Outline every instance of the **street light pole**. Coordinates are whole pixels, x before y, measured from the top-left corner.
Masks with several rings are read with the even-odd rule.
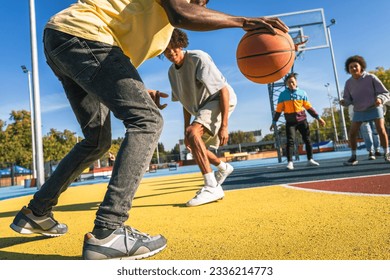
[[[40,99],[39,83],[38,66],[37,44],[36,37],[36,25],[35,8],[35,4],[34,0],[29,0],[30,24],[31,57],[33,88],[33,104],[34,126],[36,138],[35,144],[36,150],[36,159],[37,179],[36,183],[38,190],[44,183],[45,179],[44,168],[43,147],[42,136],[41,122]]]
[[[324,85],[327,89],[329,101],[331,113],[332,120],[334,132],[335,137],[335,141],[337,142],[339,141],[338,136],[337,129],[336,125],[335,120],[333,109],[333,105],[331,101],[332,100],[332,96],[331,96],[329,88],[330,84],[328,83]]]
[[[25,65],[21,66],[23,72],[28,76],[29,99],[30,103],[30,115],[32,139],[32,163],[33,179],[37,179],[36,156],[36,152],[35,141],[36,137],[35,132],[34,125],[33,100],[32,88],[31,77],[31,72],[27,69]]]
[[[334,72],[336,87],[337,92],[338,96],[338,100],[340,104],[341,97],[340,89],[339,84],[337,72],[337,69],[334,55],[333,46],[331,37],[330,26],[334,25],[337,21],[335,19],[331,19],[331,24],[327,26],[327,33],[329,42],[329,46],[331,55],[333,68]],[[343,109],[343,105],[339,104],[341,128],[344,140],[348,140],[348,134],[346,128],[345,118]]]

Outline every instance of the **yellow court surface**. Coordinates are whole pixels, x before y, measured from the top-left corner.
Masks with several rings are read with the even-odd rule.
[[[365,196],[317,192],[274,186],[226,191],[224,200],[197,207],[189,208],[184,205],[202,185],[202,178],[200,173],[149,178],[143,180],[136,195],[128,224],[137,229],[152,234],[160,233],[167,238],[168,244],[165,250],[151,258],[155,260],[386,260],[390,259],[390,198],[383,196]],[[27,196],[0,201],[0,259],[55,260],[74,260],[81,259],[83,237],[86,232],[92,230],[96,209],[103,198],[107,184],[96,184],[69,188],[60,198],[58,206],[54,208],[54,215],[56,219],[68,225],[69,231],[65,236],[50,238],[38,235],[19,235],[8,227],[17,212],[30,201],[31,196]]]

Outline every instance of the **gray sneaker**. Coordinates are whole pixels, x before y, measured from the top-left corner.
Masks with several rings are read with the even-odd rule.
[[[384,156],[384,158],[385,162],[389,163],[390,161],[390,153],[386,153]]]
[[[142,259],[152,256],[163,250],[166,247],[167,241],[162,235],[151,236],[140,232],[128,226],[117,228],[111,235],[103,239],[98,239],[91,233],[87,233],[84,238],[84,243],[82,255],[84,260],[122,259],[127,259],[131,260]]]
[[[218,184],[221,185],[226,179],[234,170],[233,166],[228,163],[226,163],[227,167],[225,171],[221,171],[219,170],[214,173]]]
[[[68,231],[67,225],[62,224],[55,220],[51,212],[44,216],[40,217],[34,215],[32,211],[28,208],[24,206],[18,213],[14,219],[12,224],[10,225],[11,229],[19,233],[24,234],[41,234],[47,236],[55,237],[56,236],[60,236],[64,234]]]

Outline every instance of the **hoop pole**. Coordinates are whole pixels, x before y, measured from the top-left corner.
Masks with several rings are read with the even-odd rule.
[[[340,115],[340,119],[343,137],[344,140],[348,140],[348,134],[346,128],[345,118],[344,113],[343,106],[340,104],[341,96],[340,90],[336,64],[334,54],[333,47],[330,30],[330,26],[331,25],[327,26],[327,33],[329,41],[329,45],[332,61],[333,69],[335,80],[338,98],[339,103]]]

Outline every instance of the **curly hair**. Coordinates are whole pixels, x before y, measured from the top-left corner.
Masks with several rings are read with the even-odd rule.
[[[292,72],[288,74],[287,74],[284,79],[284,80],[285,85],[290,78],[294,78],[297,79],[298,73]]]
[[[361,67],[363,71],[366,69],[367,65],[365,59],[361,56],[357,55],[355,55],[348,58],[345,63],[345,70],[349,75],[349,65],[352,63],[358,63]]]
[[[175,48],[186,48],[189,44],[189,42],[187,34],[183,31],[179,29],[175,28],[172,34],[172,36],[170,42],[171,46]]]

